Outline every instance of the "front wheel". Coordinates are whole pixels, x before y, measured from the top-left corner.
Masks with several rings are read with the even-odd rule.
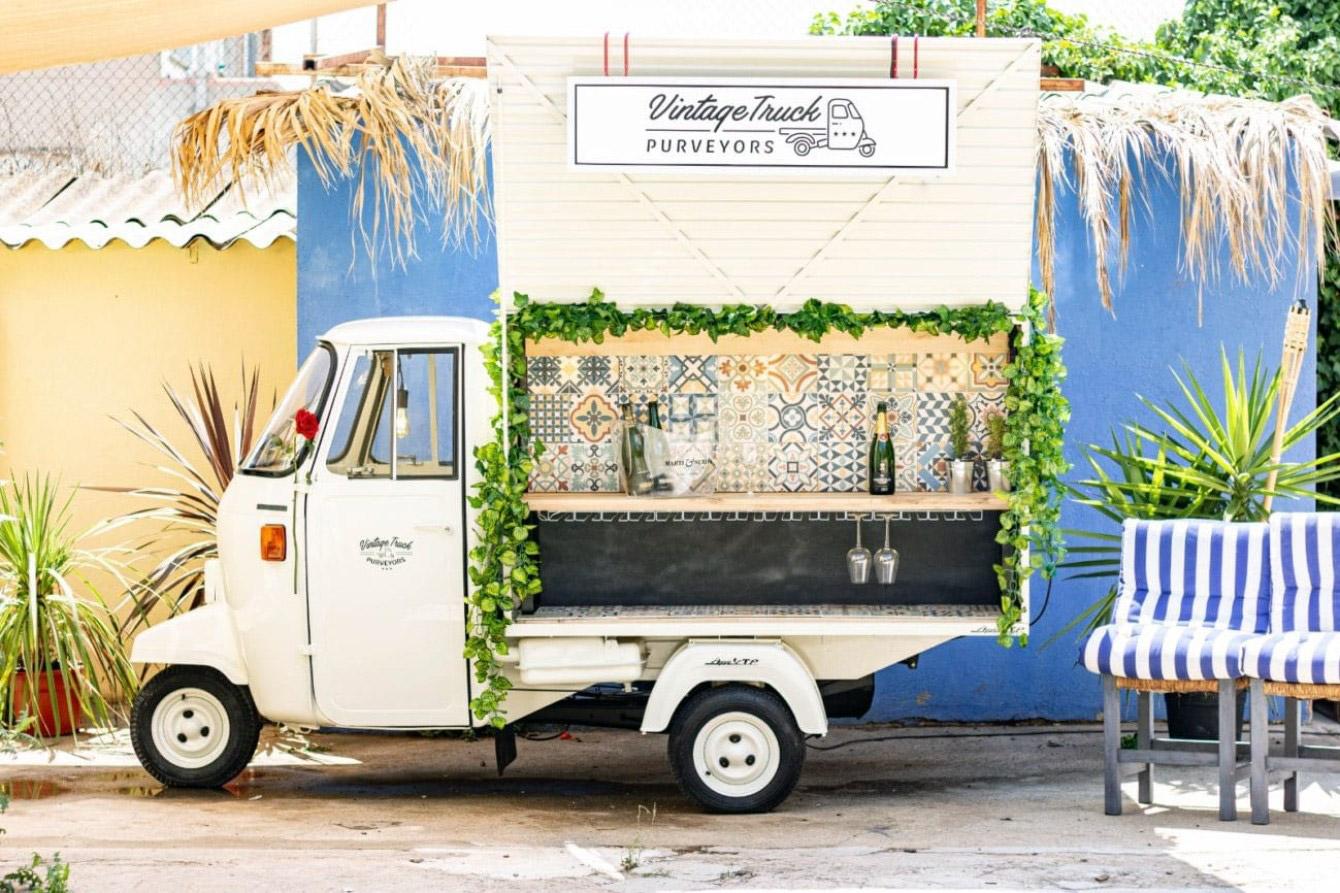
[[[165,785],[177,787],[218,788],[239,775],[256,752],[261,722],[248,689],[233,684],[216,669],[193,666],[171,666],[152,678],[137,695],[131,715],[131,739],[136,755],[148,773]]]
[[[767,813],[785,800],[798,782],[805,756],[804,739],[786,704],[771,691],[744,685],[729,685],[702,691],[680,706],[669,733],[670,765],[683,792],[710,813]]]

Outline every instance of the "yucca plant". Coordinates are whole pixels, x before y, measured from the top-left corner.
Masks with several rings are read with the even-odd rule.
[[[162,387],[178,418],[184,422],[203,462],[194,459],[137,411],[132,422],[114,419],[129,433],[153,448],[165,460],[152,468],[174,480],[176,486],[96,486],[88,489],[132,495],[153,504],[149,507],[133,511],[108,520],[109,528],[141,522],[156,523],[159,527],[140,547],[149,548],[167,536],[188,538],[162,559],[137,585],[134,606],[122,622],[121,633],[128,636],[147,623],[151,610],[162,602],[173,615],[197,606],[204,598],[203,562],[217,556],[217,506],[239,463],[252,449],[259,405],[259,369],[241,370],[242,399],[228,410],[210,367],[203,364],[191,371],[192,391],[185,397],[167,382]]]
[[[47,475],[34,475],[0,488],[0,711],[8,715],[7,727],[29,727],[44,706],[54,715],[77,716],[75,706],[98,725],[110,724],[110,703],[133,696],[138,685],[114,617],[118,606],[109,606],[89,577],[101,572],[130,594],[137,590],[119,548],[87,549],[80,545],[85,535],[70,533],[72,494],[61,498],[58,485]],[[46,689],[46,702],[41,701],[41,688]]]
[[[1149,424],[1130,422],[1112,434],[1112,447],[1091,444],[1083,448],[1093,476],[1070,485],[1071,497],[1111,520],[1117,529],[1126,518],[1151,519],[1213,518],[1234,521],[1255,521],[1267,518],[1266,496],[1312,498],[1328,504],[1340,504],[1340,499],[1315,492],[1316,485],[1340,478],[1340,452],[1302,461],[1271,462],[1271,452],[1277,421],[1274,417],[1280,379],[1279,371],[1266,375],[1259,357],[1249,371],[1240,351],[1235,371],[1226,352],[1221,350],[1222,404],[1217,406],[1185,363],[1181,375],[1174,373],[1181,397],[1161,405],[1143,397],[1139,399],[1157,420]],[[1093,544],[1072,546],[1066,568],[1079,571],[1070,578],[1115,578],[1119,569],[1120,532],[1111,529],[1066,531]],[[1285,452],[1340,416],[1340,394],[1335,394],[1286,429],[1282,445]],[[1115,583],[1104,596],[1084,611],[1051,640],[1077,628],[1085,635],[1107,621],[1116,595]],[[1277,472],[1273,488],[1267,484],[1272,470]]]

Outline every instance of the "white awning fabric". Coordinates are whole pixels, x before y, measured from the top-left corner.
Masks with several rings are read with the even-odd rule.
[[[172,0],[5,0],[0,7],[0,74],[154,52],[232,36],[357,7],[373,5],[373,0]]]

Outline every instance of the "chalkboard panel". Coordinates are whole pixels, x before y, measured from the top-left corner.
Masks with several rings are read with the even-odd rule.
[[[855,545],[856,522],[839,514],[618,514],[554,513],[536,517],[543,591],[527,608],[614,605],[645,606],[820,604],[938,604],[993,605],[999,603],[999,588],[993,566],[1001,560],[1001,546],[995,542],[1000,513],[905,515],[891,522],[891,545],[901,553],[897,584],[883,587],[872,578],[864,585],[852,585],[848,578],[845,553]],[[883,520],[865,520],[862,525],[862,542],[873,551],[883,544]]]

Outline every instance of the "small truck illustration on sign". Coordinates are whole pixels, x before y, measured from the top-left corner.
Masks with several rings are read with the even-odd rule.
[[[857,150],[864,157],[872,157],[877,144],[865,131],[863,118],[854,104],[849,99],[835,98],[828,101],[826,130],[815,128],[779,128],[780,133],[798,156],[804,156],[817,147],[839,150]]]

